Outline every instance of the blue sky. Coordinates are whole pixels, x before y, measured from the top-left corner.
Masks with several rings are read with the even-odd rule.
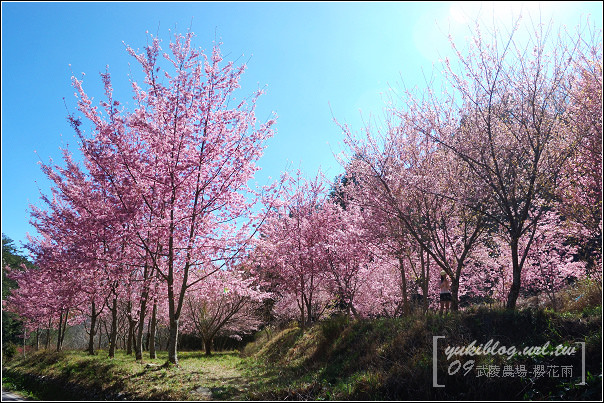
[[[147,41],[146,31],[159,36],[167,46],[170,31],[184,33],[189,27],[196,34],[195,45],[209,51],[215,38],[221,41],[225,59],[247,64],[248,68],[242,79],[242,97],[261,86],[267,90],[257,106],[257,117],[263,121],[274,111],[278,116],[276,132],[259,164],[263,168],[257,177],[262,184],[270,177],[277,177],[286,168],[300,168],[308,175],[314,175],[320,166],[330,180],[343,171],[333,154],[342,151],[341,132],[333,118],[359,129],[370,115],[380,118],[383,95],[403,84],[423,87],[423,71],[429,74],[439,58],[450,53],[446,37],[449,31],[456,37],[464,37],[469,23],[475,15],[493,17],[504,24],[522,9],[571,27],[590,14],[595,27],[602,28],[602,2],[510,3],[389,2],[275,3],[188,2],[86,3],[30,3],[2,2],[2,232],[20,244],[33,229],[29,224],[28,204],[39,204],[39,191],[48,192],[49,186],[38,165],[38,160],[60,160],[60,148],[69,145],[74,152],[78,145],[66,119],[66,105],[73,112],[75,105],[70,75],[85,73],[85,90],[98,101],[103,96],[99,75],[108,64],[118,99],[129,99],[128,74],[140,75],[135,62],[125,51],[123,42],[141,50]]]

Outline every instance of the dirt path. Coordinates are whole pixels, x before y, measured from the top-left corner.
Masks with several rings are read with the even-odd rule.
[[[246,393],[249,387],[250,379],[243,375],[240,370],[229,365],[222,365],[218,363],[207,363],[200,369],[199,373],[202,385],[196,388],[193,392],[199,400],[218,400],[238,398]]]

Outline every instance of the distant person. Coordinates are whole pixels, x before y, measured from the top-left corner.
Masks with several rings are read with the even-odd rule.
[[[413,311],[420,310],[422,307],[424,301],[424,297],[422,293],[421,283],[420,279],[416,279],[413,283],[414,289],[414,293],[411,294],[411,308]]]
[[[452,297],[450,289],[450,285],[448,277],[446,276],[446,272],[442,271],[441,273],[440,286],[440,313],[442,314],[444,308],[446,313],[448,313],[450,308],[451,300],[452,302]]]

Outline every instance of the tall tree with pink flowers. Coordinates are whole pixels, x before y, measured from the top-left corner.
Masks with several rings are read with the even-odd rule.
[[[84,122],[73,113],[69,118],[81,141],[81,150],[91,175],[105,185],[104,191],[112,201],[119,205],[125,219],[119,231],[128,241],[129,254],[141,263],[129,263],[141,268],[141,280],[150,286],[152,278],[157,278],[165,284],[170,329],[169,362],[177,364],[177,344],[180,319],[187,291],[222,267],[229,266],[245,247],[252,221],[251,209],[257,195],[246,185],[257,169],[256,162],[262,154],[265,141],[272,135],[273,119],[258,125],[254,113],[256,102],[262,91],[258,91],[247,98],[236,99],[239,82],[246,66],[236,67],[232,62],[224,63],[217,44],[208,55],[192,46],[193,34],[175,35],[168,46],[170,52],[163,52],[159,39],[153,37],[142,53],[127,46],[127,52],[138,62],[145,76],[142,83],[131,80],[135,109],[127,112],[113,95],[112,82],[109,72],[101,75],[105,88],[105,98],[97,109],[85,91],[81,79],[72,78],[78,99],[78,110],[91,125],[92,136],[86,136]],[[149,287],[142,289],[145,302],[149,295]]]
[[[306,179],[299,170],[295,176],[289,176],[285,182],[277,203],[267,205],[267,218],[261,229],[261,235],[257,242],[256,258],[261,267],[275,277],[283,302],[290,298],[290,305],[297,306],[300,324],[303,328],[316,320],[327,304],[320,297],[324,289],[326,261],[323,252],[329,227],[328,218],[324,211],[327,196],[325,183],[320,172],[313,179]]]
[[[453,152],[468,167],[468,176],[488,195],[488,203],[471,206],[498,224],[508,240],[513,275],[507,298],[507,308],[514,308],[521,288],[523,269],[533,242],[533,236],[544,213],[556,203],[556,190],[560,183],[563,170],[576,149],[581,134],[572,130],[572,121],[568,119],[568,110],[571,103],[570,85],[577,72],[572,62],[581,54],[585,43],[580,34],[554,33],[552,24],[531,23],[529,32],[519,33],[520,17],[509,34],[499,30],[486,31],[477,24],[473,38],[465,44],[450,40],[456,55],[454,61],[445,58],[443,67],[444,83],[442,90],[431,89],[420,95],[408,94],[406,108],[399,113],[415,124],[415,130]],[[526,41],[519,39],[522,34],[529,35]],[[526,243],[519,241],[528,236]]]

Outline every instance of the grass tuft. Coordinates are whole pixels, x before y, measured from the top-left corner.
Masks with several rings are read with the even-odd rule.
[[[209,357],[201,352],[179,352],[179,366],[165,366],[167,352],[159,353],[157,359],[138,362],[121,351],[111,360],[103,350],[93,357],[81,351],[49,352],[43,351],[6,360],[4,364],[3,387],[33,391],[30,396],[45,400],[283,400],[459,400],[600,399],[602,382],[602,352],[601,309],[586,305],[561,312],[532,308],[517,310],[478,308],[443,316],[436,314],[416,314],[401,318],[352,320],[341,316],[317,323],[303,331],[295,323],[283,330],[265,329],[257,334],[254,341],[241,352],[216,353]],[[529,357],[475,356],[470,376],[448,375],[451,363],[439,349],[437,372],[439,381],[447,385],[443,388],[433,388],[433,336],[444,336],[439,345],[442,351],[447,346],[465,346],[476,340],[479,345],[493,339],[506,346],[541,346],[547,343],[572,347],[579,341],[585,342],[586,368],[586,385],[577,386],[578,373],[572,378],[515,378],[476,376],[478,366],[524,365],[529,369],[536,365],[572,364],[577,370],[581,368],[580,353],[570,357],[554,357],[542,354]]]

